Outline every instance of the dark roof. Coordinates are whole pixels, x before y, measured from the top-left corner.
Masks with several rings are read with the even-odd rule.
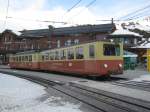
[[[55,30],[53,32],[54,35],[62,35],[77,34],[81,34],[84,33],[82,34],[86,33],[84,34],[89,33],[109,33],[113,32],[114,28],[115,30],[115,25],[113,24],[102,24],[98,25],[85,25],[73,27],[69,27],[55,28]]]
[[[125,34],[127,35],[122,34],[116,35],[110,35],[112,34],[108,35],[108,38],[113,38],[111,37],[116,38],[140,38],[142,37],[138,36],[130,34]]]
[[[28,37],[38,37],[49,36],[50,34],[50,33],[49,29],[38,29],[36,30],[24,30],[19,32],[23,33],[19,36]]]
[[[10,33],[16,36],[18,35],[12,31],[13,30],[7,29],[3,31],[2,34],[6,33]]]
[[[83,25],[79,26],[67,27],[55,28],[51,26],[50,25],[49,29],[45,29],[31,30],[27,30],[19,31],[22,33],[21,36],[30,37],[36,37],[47,36],[54,35],[58,36],[65,35],[82,34],[93,33],[112,33],[116,28],[114,24],[100,24],[98,25]]]

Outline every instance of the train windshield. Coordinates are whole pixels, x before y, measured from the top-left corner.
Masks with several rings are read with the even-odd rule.
[[[103,54],[106,56],[120,56],[120,45],[116,44],[118,45],[114,44],[116,45],[112,44],[104,44],[103,47]]]

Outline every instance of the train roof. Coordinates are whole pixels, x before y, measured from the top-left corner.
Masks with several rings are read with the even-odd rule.
[[[91,41],[89,42],[83,43],[69,46],[66,46],[58,48],[50,49],[42,51],[40,52],[44,53],[49,52],[51,50],[64,49],[62,48],[66,49],[65,48],[75,47],[73,46],[78,46],[86,44],[89,44],[97,42],[105,43],[116,44],[115,42],[105,41]],[[118,44],[119,44],[119,43],[118,42]]]

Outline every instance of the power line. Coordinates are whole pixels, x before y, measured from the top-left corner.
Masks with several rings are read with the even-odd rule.
[[[96,0],[93,0],[84,7],[87,8],[88,8],[96,2]],[[81,9],[79,12],[70,18],[68,19],[71,19],[76,16],[81,14],[85,9]]]
[[[113,21],[111,20],[109,20],[105,19],[107,20],[103,19],[101,20],[95,20],[98,21]],[[119,21],[121,20],[112,20],[114,21]]]
[[[126,19],[125,20],[125,21],[132,20],[145,16],[150,14],[149,13],[150,10],[146,10],[148,11],[145,11],[141,13],[135,15]]]
[[[8,19],[15,19],[16,21],[16,19],[24,21],[31,21],[38,22],[51,23],[57,23],[60,24],[58,23],[63,24],[67,24],[67,22],[59,21],[55,21],[43,20],[36,20],[28,19],[20,18],[10,17],[10,16],[6,18]]]
[[[6,15],[4,25],[4,29],[6,27],[7,19],[9,9],[9,5],[10,1],[8,0],[7,2]]]
[[[63,22],[63,17],[68,13],[72,11],[82,0],[77,1],[71,8],[69,8],[64,14],[63,13],[61,17],[62,19]]]
[[[129,17],[142,11],[148,8],[150,8],[150,5],[147,5],[147,6],[137,10],[126,15],[122,17],[119,18],[122,19]]]
[[[86,8],[90,7],[90,6],[96,2],[96,0],[91,1],[88,5],[87,3]]]
[[[67,10],[67,12],[69,12],[79,4],[82,0],[79,0],[79,1],[72,6],[72,7]]]

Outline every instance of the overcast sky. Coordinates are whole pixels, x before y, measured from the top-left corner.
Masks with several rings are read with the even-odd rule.
[[[116,19],[127,14],[143,7],[149,4],[150,4],[150,0],[95,0],[81,0],[81,2],[75,7],[70,11],[67,10],[71,8],[71,7],[75,5],[79,0],[10,0],[9,8],[7,17],[8,16],[7,20],[6,20],[7,4],[7,0],[0,0],[0,32],[1,32],[5,29],[11,29],[14,31],[19,31],[25,29],[37,29],[46,28],[50,24],[55,26],[56,27],[64,26],[64,24],[53,23],[45,22],[38,22],[41,21],[61,21],[68,22],[67,26],[68,25],[85,24],[94,24],[103,23],[99,21],[96,20],[107,19],[116,18]],[[88,5],[93,1],[93,5],[92,3],[88,8]],[[5,20],[6,24],[5,26]]]

